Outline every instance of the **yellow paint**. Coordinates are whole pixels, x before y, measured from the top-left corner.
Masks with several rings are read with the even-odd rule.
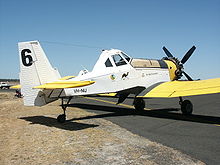
[[[84,97],[84,98],[97,101],[111,104],[116,105],[116,102],[109,101],[95,98],[91,97]],[[125,104],[118,104],[118,105],[129,108],[134,109],[134,106],[129,105]],[[145,110],[150,110],[152,109],[145,108]]]
[[[20,83],[19,85],[15,85],[10,87],[12,89],[20,89],[21,87]]]
[[[93,84],[94,83],[96,82],[94,81],[59,81],[55,82],[48,83],[38,86],[33,87],[33,88],[42,89],[59,89],[68,88],[72,88],[81,87]]]
[[[98,99],[96,98],[88,97],[84,97],[84,98],[97,101],[111,104],[116,105],[116,103],[114,102],[109,101],[105,100]],[[118,104],[120,105],[128,108],[132,108],[133,110],[134,107],[130,105],[122,104]]]
[[[167,63],[169,71],[170,79],[172,81],[176,79],[176,75],[175,72],[177,69],[177,68],[174,62],[173,62],[169,60],[163,60]]]
[[[68,80],[77,76],[66,76],[59,79],[60,80]]]
[[[105,94],[97,94],[100,96],[105,96],[110,97],[108,96],[112,97],[116,96],[117,93],[107,93]]]
[[[220,93],[220,78],[215,78],[217,79],[200,80],[196,81],[176,81],[166,82],[162,84],[161,84],[153,89],[144,96],[142,97],[174,97],[185,96],[200,95],[209,94]]]

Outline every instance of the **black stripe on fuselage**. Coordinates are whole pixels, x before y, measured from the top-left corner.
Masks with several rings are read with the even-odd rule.
[[[140,93],[136,96],[144,96],[153,89],[163,83],[165,82],[160,82],[155,84],[154,84],[149,87],[145,89]]]

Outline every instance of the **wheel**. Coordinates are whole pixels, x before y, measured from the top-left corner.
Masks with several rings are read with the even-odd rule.
[[[66,115],[64,114],[62,114],[57,117],[57,121],[60,123],[64,123],[66,120]]]
[[[184,100],[181,104],[181,110],[184,115],[188,115],[192,114],[193,108],[193,104],[188,100]]]
[[[133,105],[134,105],[136,111],[140,111],[144,110],[145,106],[145,101],[141,98],[135,98],[134,101]]]

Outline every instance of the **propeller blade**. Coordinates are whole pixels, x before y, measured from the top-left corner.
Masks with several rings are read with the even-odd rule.
[[[182,72],[189,81],[193,81],[193,80],[186,72],[182,71]]]
[[[163,49],[165,53],[168,57],[173,57],[173,56],[164,46]]]
[[[182,59],[181,62],[183,64],[187,61],[195,50],[196,48],[194,45],[185,55]]]

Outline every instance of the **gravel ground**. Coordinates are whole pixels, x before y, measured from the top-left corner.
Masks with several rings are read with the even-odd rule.
[[[41,164],[44,165],[73,165],[77,164],[88,165],[130,164],[141,165],[161,164],[168,165],[175,164],[177,165],[184,164],[188,165],[193,164],[204,164],[202,162],[171,148],[159,144],[134,134],[104,119],[96,119],[72,120],[62,124],[56,122],[56,118],[61,112],[60,102],[55,102],[42,107],[27,107],[23,106],[22,99],[13,99],[13,93],[0,93],[0,149],[0,165],[28,165],[32,164],[37,165]],[[96,115],[77,108],[68,107],[67,113],[68,115],[68,119],[79,118]]]

